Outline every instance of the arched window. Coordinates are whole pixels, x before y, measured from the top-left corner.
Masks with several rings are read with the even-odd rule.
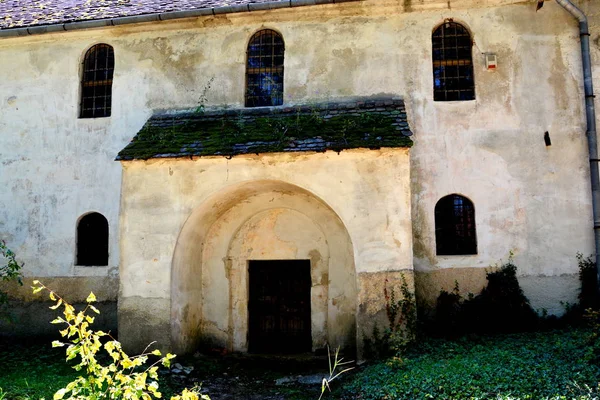
[[[86,52],[83,63],[81,91],[80,118],[90,118],[107,117],[111,115],[112,85],[115,61],[113,48],[109,45],[105,44],[98,44],[93,46]]]
[[[462,255],[477,254],[477,241],[476,236],[475,213],[473,203],[467,198],[457,194],[451,194],[440,199],[435,207],[435,221],[436,251],[437,255]]]
[[[460,24],[448,20],[434,30],[432,37],[433,69],[434,101],[452,101],[471,100],[475,99],[475,92],[472,59],[472,42],[470,34],[466,28]]]
[[[272,106],[281,105],[283,100],[284,56],[284,44],[282,36],[278,33],[269,29],[265,29],[257,32],[253,35],[249,42],[247,50],[246,83],[245,103],[246,107]]]
[[[82,217],[79,222],[77,228],[77,265],[84,266],[108,266],[108,243],[109,235],[108,222],[104,216],[98,213],[93,212]]]

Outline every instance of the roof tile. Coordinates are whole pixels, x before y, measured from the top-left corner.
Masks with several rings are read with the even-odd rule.
[[[257,153],[323,151],[331,150],[338,151],[356,148],[409,147],[413,144],[409,138],[412,134],[407,123],[404,100],[387,98],[383,99],[367,99],[360,102],[342,102],[293,107],[266,107],[231,110],[217,110],[202,112],[178,112],[160,113],[152,116],[134,138],[117,156],[118,160],[220,155],[229,157],[241,154]]]
[[[289,0],[174,0],[170,1],[148,0],[0,0],[0,30],[21,27],[56,24],[89,20],[94,20],[178,11],[186,11],[207,8],[217,8],[231,6],[232,10],[243,11],[249,7],[264,5],[273,2],[289,2]]]

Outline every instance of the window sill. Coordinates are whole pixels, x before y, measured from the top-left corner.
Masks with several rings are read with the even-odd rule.
[[[476,257],[479,255],[477,254],[465,254],[447,255],[437,255],[436,253],[436,257],[439,258],[450,258],[465,257],[469,258]]]
[[[72,272],[73,270],[73,276],[86,277],[99,276],[103,276],[112,275],[114,270],[116,270],[116,268],[108,266],[93,266],[73,265]]]

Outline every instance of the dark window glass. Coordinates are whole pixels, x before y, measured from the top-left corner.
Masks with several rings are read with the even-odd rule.
[[[85,55],[83,65],[80,111],[80,118],[90,118],[107,117],[111,115],[112,85],[114,69],[114,52],[111,46],[104,44],[97,44],[90,48]]]
[[[444,197],[438,201],[435,207],[435,223],[436,249],[437,255],[462,255],[477,254],[477,248],[475,216],[473,203],[468,199],[455,193]]]
[[[472,57],[472,39],[466,28],[455,22],[447,21],[434,31],[432,37],[432,48],[434,95],[434,101],[450,101],[471,100],[475,99]]]
[[[283,102],[283,83],[284,45],[282,37],[276,31],[265,29],[254,34],[250,40],[247,51],[246,84],[245,103],[246,107],[271,106],[281,105]]]
[[[105,217],[98,213],[90,213],[81,218],[77,227],[77,265],[86,266],[108,266],[108,240],[109,236],[108,223]]]

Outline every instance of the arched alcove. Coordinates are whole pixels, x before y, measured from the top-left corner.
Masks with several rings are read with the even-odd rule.
[[[280,181],[251,181],[229,187],[212,196],[192,212],[180,233],[173,258],[171,286],[171,314],[172,344],[177,352],[191,351],[202,341],[234,351],[248,351],[248,264],[253,260],[310,260],[310,290],[312,351],[328,344],[335,346],[354,348],[356,339],[356,316],[357,286],[352,244],[349,235],[337,214],[322,200],[302,188]]]

